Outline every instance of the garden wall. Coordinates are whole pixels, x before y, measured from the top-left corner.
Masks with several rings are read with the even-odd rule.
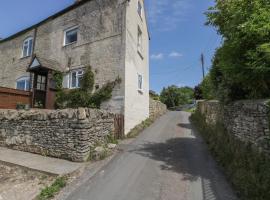
[[[107,136],[114,132],[114,114],[99,110],[79,108],[80,109],[69,109],[52,111],[46,110],[32,110],[28,111],[6,110],[0,110],[0,146],[6,147],[18,150],[49,156],[71,160],[71,161],[82,162],[87,160],[90,154],[90,148],[95,146],[98,143],[102,143],[106,142]]]
[[[210,125],[215,125],[218,121],[223,123],[228,133],[232,134],[239,139],[244,142],[253,144],[261,150],[265,152],[270,153],[270,134],[269,129],[270,125],[269,116],[270,110],[266,100],[260,100],[254,101],[249,100],[245,101],[237,101],[225,106],[221,106],[221,104],[217,101],[198,101],[198,110],[205,118],[206,123]]]
[[[167,106],[159,101],[154,100],[150,98],[149,108],[150,118],[154,119],[166,113],[167,111]]]

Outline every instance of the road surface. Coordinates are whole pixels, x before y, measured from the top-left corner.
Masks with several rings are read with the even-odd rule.
[[[80,186],[68,196],[67,200],[232,200],[236,199],[233,191],[213,159],[210,155],[204,142],[194,131],[189,121],[189,114],[185,112],[169,112],[154,123],[151,127],[147,129],[136,139],[130,144],[122,147],[123,151],[117,155],[114,159],[93,177]]]

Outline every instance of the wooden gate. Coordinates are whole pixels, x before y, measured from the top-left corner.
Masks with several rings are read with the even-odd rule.
[[[118,139],[123,139],[125,135],[124,132],[124,115],[120,114],[115,114],[114,119],[115,134],[115,138]]]

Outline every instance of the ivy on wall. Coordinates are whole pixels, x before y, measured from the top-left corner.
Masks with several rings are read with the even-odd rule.
[[[99,89],[97,89],[94,93],[93,91],[95,80],[94,74],[92,71],[92,67],[88,66],[81,81],[81,87],[77,89],[69,90],[63,90],[61,81],[61,89],[58,90],[56,94],[56,108],[64,109],[65,108],[76,108],[81,107],[100,108],[102,102],[109,100],[112,96],[112,92],[114,88],[116,85],[121,83],[121,79],[119,78],[113,81],[107,83]],[[61,78],[58,77],[59,82]]]

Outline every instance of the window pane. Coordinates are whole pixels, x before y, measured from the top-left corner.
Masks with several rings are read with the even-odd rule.
[[[138,88],[141,89],[142,89],[142,75],[138,75]]]
[[[37,83],[37,88],[35,89],[41,90],[41,84],[39,83]]]
[[[41,78],[41,83],[45,83],[44,84],[46,83],[46,78],[47,77],[43,76]]]
[[[28,56],[32,55],[32,51],[33,41],[31,38],[28,42],[28,55],[26,56]]]
[[[66,38],[65,43],[68,44],[72,43],[77,41],[77,33],[78,29],[74,29],[74,30],[67,31],[66,34]]]
[[[30,84],[30,82],[31,81],[27,80],[25,82],[25,90],[29,90],[30,86],[29,88]]]
[[[21,90],[25,90],[25,81],[23,80],[21,81],[17,81],[16,89]]]
[[[81,86],[81,81],[83,76],[77,76],[78,80],[78,84],[77,87],[80,88]]]
[[[43,78],[39,75],[38,74],[37,81],[39,83],[41,83],[42,79]]]
[[[23,57],[26,57],[27,55],[28,48],[27,45],[24,45],[23,48]]]
[[[72,79],[71,82],[71,87],[74,88],[76,87],[76,72],[73,72],[71,78]]]

